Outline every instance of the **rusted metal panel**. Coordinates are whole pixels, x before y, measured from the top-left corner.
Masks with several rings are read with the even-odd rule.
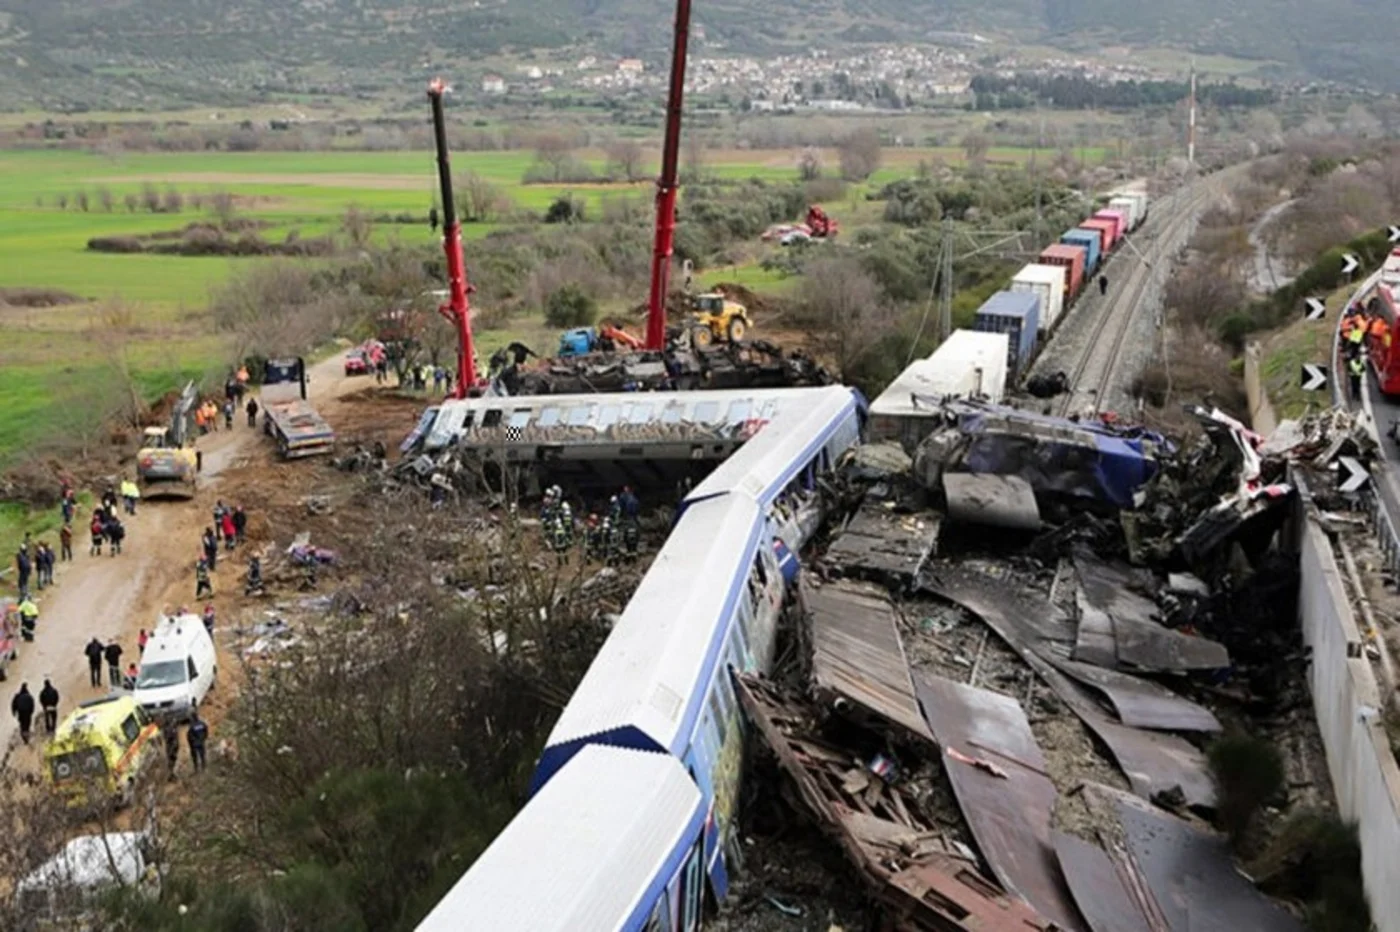
[[[881,500],[868,497],[850,521],[830,545],[825,556],[825,562],[849,572],[863,572],[905,579],[915,578],[934,551],[942,519],[934,513],[897,514],[885,508]]]
[[[1057,668],[1080,683],[1101,692],[1109,700],[1122,723],[1133,727],[1174,731],[1217,732],[1222,730],[1221,724],[1209,710],[1150,680],[1095,666],[1055,657],[1047,657]]]
[[[1076,652],[1076,659],[1105,666],[1119,665],[1161,671],[1219,669],[1229,665],[1228,650],[1219,643],[1168,628],[1156,621],[1157,607],[1151,600],[1133,591],[1134,573],[1130,567],[1106,563],[1081,547],[1075,554],[1074,563],[1081,590],[1081,624],[1087,621],[1091,630],[1080,639],[1085,640],[1085,652]],[[1102,620],[1091,611],[1085,613],[1084,603],[1109,617],[1112,622],[1115,664],[1105,664],[1102,640]]]
[[[974,613],[998,633],[1107,746],[1130,781],[1134,792],[1146,798],[1179,786],[1191,806],[1212,806],[1215,792],[1201,752],[1176,735],[1134,729],[1115,722],[1086,691],[1052,665],[1043,654],[1062,647],[1037,636],[1032,619],[1050,609],[1048,603],[1026,604],[1034,601],[991,578],[966,572],[956,577],[940,575],[928,588]]]
[[[943,752],[944,766],[962,811],[985,859],[1002,884],[1067,931],[1085,928],[1062,877],[1051,845],[1050,820],[1058,795],[1046,772],[1046,763],[1019,702],[1001,694],[931,676],[916,677],[916,688],[927,720]]]
[[[1150,921],[1134,895],[1131,885],[1126,885],[1114,860],[1100,847],[1063,832],[1053,832],[1053,846],[1066,881],[1092,932],[1170,932],[1165,924]]]
[[[810,619],[813,650],[812,681],[818,693],[846,700],[931,742],[933,737],[921,715],[892,604],[870,587],[846,581],[815,588],[804,576],[801,584],[802,600]]]
[[[855,777],[864,770],[851,755],[811,737],[815,711],[759,677],[738,675],[735,688],[748,716],[760,736],[774,752],[780,766],[797,787],[799,797],[823,828],[838,844],[901,932],[1057,932],[1059,927],[981,877],[970,862],[948,851],[936,827],[923,823],[913,800],[900,790],[867,773],[864,781]]]
[[[1122,828],[1126,847],[1172,932],[1302,932],[1302,925],[1282,908],[1268,899],[1236,870],[1230,853],[1221,836],[1199,830],[1186,821],[1155,808],[1134,796],[1093,784],[1085,788],[1090,797],[1111,801]]]

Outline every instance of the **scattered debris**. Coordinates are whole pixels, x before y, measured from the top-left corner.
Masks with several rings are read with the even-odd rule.
[[[823,829],[834,837],[877,899],[888,909],[897,929],[943,932],[1052,932],[1054,925],[980,876],[974,863],[943,841],[939,831],[916,814],[917,807],[901,788],[876,779],[862,792],[851,796],[842,789],[846,776],[860,762],[812,736],[814,718],[804,705],[758,677],[738,676],[736,688],[747,714],[789,778],[795,783],[801,800]]]
[[[1041,525],[1041,518],[1032,487],[1028,481],[1018,475],[986,475],[946,472],[941,476],[948,515],[951,520],[965,524],[979,524],[1018,530],[1038,530]]]
[[[941,516],[931,511],[901,512],[895,501],[878,497],[872,492],[866,496],[859,508],[836,536],[826,551],[824,564],[829,567],[839,567],[842,572],[908,585],[917,577],[934,551],[942,524]]]

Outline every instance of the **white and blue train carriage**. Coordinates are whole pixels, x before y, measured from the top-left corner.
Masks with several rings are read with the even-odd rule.
[[[678,760],[662,754],[597,745],[581,750],[496,839],[418,927],[421,932],[593,932],[597,930],[692,932],[698,928],[704,890],[700,844],[705,812],[703,797]]]
[[[690,932],[698,925],[704,885],[719,899],[727,894],[742,771],[743,726],[730,671],[768,671],[785,593],[797,570],[795,555],[820,519],[816,482],[858,439],[865,406],[858,392],[838,387],[787,391],[789,397],[749,440],[686,497],[671,533],[551,732],[534,775],[530,802],[421,928],[431,931],[454,928],[595,932],[638,929]],[[545,826],[574,797],[582,808],[597,805],[598,791],[579,777],[581,763],[597,761],[600,748],[612,755],[608,767],[667,760],[695,791],[700,814],[683,863],[639,852],[636,863],[608,861],[593,843],[569,831],[539,838],[516,826]],[[533,895],[551,897],[556,875],[572,878],[562,866],[590,861],[599,860],[594,883],[625,888],[639,897],[625,912],[570,913],[560,922],[524,911],[518,921],[482,922],[480,916],[502,916]],[[633,831],[630,811],[615,831]],[[562,846],[577,846],[578,852],[550,852]]]
[[[591,745],[606,744],[669,755],[683,764],[707,802],[703,865],[718,898],[729,886],[724,847],[730,842],[742,768],[740,713],[728,670],[766,670],[771,658],[785,585],[772,542],[756,502],[743,496],[725,496],[693,504],[676,526],[555,725],[534,774],[534,791],[549,787],[575,756]]]

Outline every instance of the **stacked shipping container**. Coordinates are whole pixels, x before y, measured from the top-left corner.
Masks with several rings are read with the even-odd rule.
[[[992,295],[978,310],[974,322],[974,329],[978,331],[1007,334],[1009,341],[1007,353],[1008,376],[1015,379],[1029,362],[1034,353],[1039,326],[1040,304],[1038,295],[1028,292],[1011,292],[1003,291]]]

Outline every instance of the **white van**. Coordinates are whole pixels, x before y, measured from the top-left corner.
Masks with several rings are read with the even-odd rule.
[[[26,929],[88,928],[83,919],[97,919],[101,895],[119,887],[138,891],[154,900],[159,895],[160,876],[153,859],[149,836],[144,832],[114,832],[103,835],[83,835],[70,840],[57,854],[24,878],[15,887],[16,905]]]
[[[153,719],[180,721],[187,719],[213,686],[218,671],[214,644],[200,617],[191,613],[177,616],[163,618],[149,638],[142,656],[133,697]]]

